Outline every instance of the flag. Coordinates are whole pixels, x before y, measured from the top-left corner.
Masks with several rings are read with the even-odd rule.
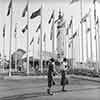
[[[32,19],[38,16],[40,16],[41,10],[41,9],[36,10],[38,11],[33,12],[31,16],[30,15],[30,19]]]
[[[15,35],[15,39],[16,37],[16,32],[17,32],[16,28],[17,26],[15,24],[15,31],[14,29]]]
[[[9,16],[11,11],[12,4],[12,0],[10,0],[10,2],[8,6],[8,9],[7,16]]]
[[[96,39],[96,34],[94,37],[95,41]]]
[[[27,3],[22,13],[22,17],[25,17],[26,13],[28,10],[28,5]]]
[[[68,45],[69,49],[71,47],[72,41],[70,41],[70,43]]]
[[[96,22],[96,7],[94,10],[94,18]]]
[[[73,37],[69,38],[70,40],[76,38],[74,37],[78,34],[77,33],[76,31],[72,36]]]
[[[30,45],[33,43],[34,39],[34,37],[33,37],[30,43]]]
[[[46,33],[44,33],[43,41],[45,42],[46,40]]]
[[[26,25],[22,30],[23,34],[28,28],[28,25]]]
[[[70,42],[68,45],[69,49],[71,46]]]
[[[99,3],[100,3],[100,0],[94,0],[93,0],[93,3],[94,5],[96,1]]]
[[[93,0],[93,4],[95,4],[96,0]]]
[[[87,22],[86,21],[86,19],[84,18],[82,18],[80,22],[81,23]]]
[[[86,13],[84,17],[81,19],[80,23],[82,23],[86,22],[88,16],[90,15],[91,9],[89,9],[88,13]]]
[[[15,28],[14,32],[16,32],[16,26],[15,24]]]
[[[50,40],[52,40],[53,35],[53,31],[54,23],[52,22],[50,33]]]
[[[60,34],[60,31],[58,31],[57,35],[57,39]]]
[[[72,24],[72,20],[71,18],[68,28],[71,28]]]
[[[66,31],[66,35],[70,34],[69,33],[69,28],[67,28]]]
[[[53,11],[50,18],[48,22],[50,25],[52,18],[53,20],[54,15],[54,11]]]
[[[91,31],[91,29],[89,28],[87,28],[87,33]]]
[[[96,25],[99,23],[99,18],[97,16]]]
[[[68,45],[69,49],[71,46],[69,43]]]
[[[62,15],[61,17],[61,14],[58,18],[58,19],[55,20],[55,24],[56,23],[64,16]]]
[[[37,44],[39,44],[40,38],[38,35],[38,39]]]
[[[39,24],[36,30],[37,33],[39,29],[40,29],[41,25],[42,24]]]
[[[71,4],[72,4],[79,1],[80,0],[71,0],[70,3]]]
[[[52,40],[53,34],[53,32],[51,30],[50,36],[50,40]]]
[[[65,28],[65,22],[63,22],[58,26],[57,27],[58,29],[63,27],[64,26]]]
[[[5,29],[6,25],[4,23],[3,30],[3,39],[5,36]]]
[[[59,17],[56,21],[55,19],[55,23],[57,23],[59,21]]]

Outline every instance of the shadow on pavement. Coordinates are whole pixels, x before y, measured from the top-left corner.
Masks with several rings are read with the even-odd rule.
[[[34,98],[42,96],[50,96],[45,92],[37,92],[35,93],[28,93],[17,95],[10,96],[6,97],[0,98],[0,100],[22,100],[30,98]]]
[[[45,96],[51,96],[49,95],[45,92],[35,92],[33,93],[28,93],[17,95],[10,96],[6,97],[0,98],[0,100],[21,100],[30,99],[34,99],[38,97]],[[100,87],[93,87],[95,88],[91,88],[77,89],[69,89],[64,92],[63,92],[60,90],[54,91],[52,92],[56,94],[57,93],[62,93],[73,92],[77,92],[91,90],[100,89]]]
[[[94,87],[92,88],[87,88],[75,89],[68,89],[67,91],[67,88],[64,92],[60,90],[55,91],[55,93],[58,93],[63,92],[61,93],[68,92],[77,92],[84,91],[93,90],[100,89],[100,87]]]

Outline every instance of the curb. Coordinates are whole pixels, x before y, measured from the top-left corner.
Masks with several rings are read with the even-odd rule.
[[[42,78],[46,79],[48,77],[44,76],[10,76],[12,77],[7,76],[2,78],[5,80],[21,80],[34,79],[42,79]]]
[[[91,77],[83,76],[72,75],[69,77],[73,78],[86,80],[91,81],[100,82],[100,78],[97,78],[93,77],[95,78]]]
[[[5,80],[22,80],[35,79],[47,79],[47,76],[14,76],[8,77],[10,76],[4,76],[6,77],[1,77]],[[54,78],[61,78],[59,76],[55,76]]]

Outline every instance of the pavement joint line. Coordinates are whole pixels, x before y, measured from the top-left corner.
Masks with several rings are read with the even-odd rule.
[[[4,76],[3,79],[8,80],[16,80],[29,79],[39,79],[44,78],[42,79],[47,79],[47,76],[14,76],[8,77],[10,76]],[[55,76],[54,78],[61,78],[59,76]]]
[[[100,82],[100,78],[92,77],[84,76],[72,75],[69,77],[74,78],[81,79],[91,81]]]
[[[10,76],[12,77],[6,76],[1,76],[0,79],[9,80],[20,80],[33,79],[47,79],[47,78],[46,74],[45,76]],[[100,78],[90,77],[85,76],[71,75],[67,75],[67,77],[75,78],[80,79],[91,81],[100,82]],[[53,78],[60,78],[60,76],[56,76]]]

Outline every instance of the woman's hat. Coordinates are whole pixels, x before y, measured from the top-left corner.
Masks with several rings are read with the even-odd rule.
[[[68,60],[65,58],[63,58],[63,61],[66,62]]]
[[[50,61],[53,62],[56,60],[53,58],[51,58]]]

